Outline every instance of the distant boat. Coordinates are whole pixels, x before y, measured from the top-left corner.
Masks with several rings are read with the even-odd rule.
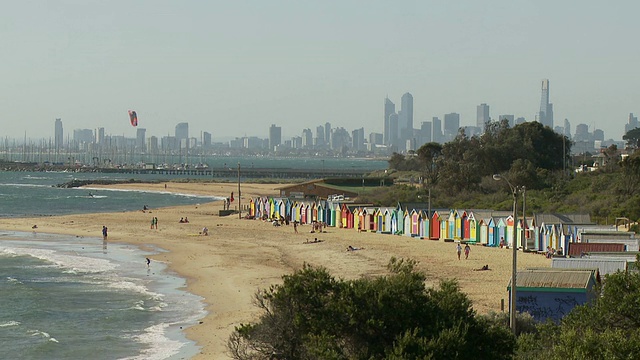
[[[201,163],[195,166],[196,171],[197,170],[204,170],[209,168],[210,167],[206,164],[203,164]]]

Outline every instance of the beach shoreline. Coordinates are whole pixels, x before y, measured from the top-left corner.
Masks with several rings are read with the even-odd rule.
[[[454,244],[399,236],[377,234],[350,229],[328,228],[322,233],[309,233],[311,226],[298,226],[299,233],[294,232],[293,226],[274,226],[264,221],[239,219],[238,215],[219,216],[217,212],[223,208],[222,200],[206,203],[127,212],[80,214],[33,218],[0,219],[0,229],[30,232],[33,225],[37,225],[37,232],[99,237],[102,224],[109,228],[108,241],[129,243],[144,249],[146,245],[167,250],[151,257],[152,261],[165,261],[171,270],[187,280],[187,291],[204,298],[207,315],[197,324],[186,329],[186,336],[201,346],[201,352],[193,359],[228,358],[226,343],[235,326],[255,320],[259,313],[252,300],[256,290],[280,283],[282,275],[290,274],[305,263],[324,267],[336,278],[350,279],[387,274],[386,265],[391,257],[416,259],[419,263],[417,268],[426,273],[428,285],[436,285],[442,279],[457,279],[463,292],[467,293],[479,314],[500,310],[501,299],[508,300],[506,288],[511,274],[511,250],[473,246],[469,260],[457,260]],[[105,188],[144,191],[166,191],[186,194],[229,197],[231,192],[235,192],[236,199],[231,208],[237,207],[238,186],[232,183],[179,183],[170,182],[154,184],[124,184],[97,186]],[[242,205],[257,196],[278,196],[278,184],[242,184]],[[519,268],[550,266],[550,261],[539,255],[519,252]],[[150,229],[152,217],[159,217],[158,229]],[[345,252],[348,245],[364,248],[360,251]],[[486,264],[492,271],[473,272]],[[209,236],[199,235],[203,227],[209,228]],[[179,223],[180,217],[188,217],[189,223]],[[324,241],[314,243],[314,237]]]

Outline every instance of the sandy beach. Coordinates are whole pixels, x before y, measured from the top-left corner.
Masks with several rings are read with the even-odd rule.
[[[511,250],[472,246],[469,260],[457,260],[456,244],[363,232],[359,233],[353,229],[328,228],[325,233],[309,233],[310,226],[300,226],[296,235],[292,225],[276,227],[269,223],[258,220],[240,220],[237,215],[220,217],[217,212],[223,208],[223,201],[194,205],[114,213],[85,214],[49,217],[0,219],[0,229],[30,232],[35,223],[39,232],[101,238],[102,225],[109,227],[108,241],[134,244],[138,246],[154,245],[169,251],[155,256],[151,260],[167,262],[171,269],[187,279],[189,291],[202,297],[206,300],[208,314],[201,323],[186,329],[187,336],[196,341],[202,348],[196,359],[229,359],[226,349],[226,341],[236,325],[254,320],[259,313],[252,303],[252,297],[256,290],[281,282],[281,276],[292,272],[306,263],[327,268],[335,277],[347,279],[387,274],[386,266],[391,256],[419,260],[419,268],[426,273],[430,285],[436,285],[440,279],[458,279],[462,289],[471,299],[477,312],[500,311],[501,298],[508,304],[507,284],[511,275]],[[237,194],[237,183],[176,183],[170,182],[165,190],[164,184],[124,184],[101,187],[159,191],[227,197],[233,191]],[[248,204],[250,198],[259,195],[278,195],[277,184],[242,184],[242,204]],[[550,266],[550,261],[542,255],[518,252],[518,269]],[[151,218],[158,217],[158,229],[150,230]],[[350,245],[364,249],[351,252],[344,251]],[[205,225],[209,230],[209,236],[198,235]],[[472,271],[488,264],[491,271]],[[186,224],[178,223],[181,217],[188,217],[190,222]],[[315,238],[324,241],[317,243],[304,243]],[[237,197],[230,207],[238,206]]]

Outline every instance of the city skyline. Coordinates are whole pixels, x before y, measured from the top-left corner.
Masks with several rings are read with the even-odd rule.
[[[105,128],[105,132],[136,138],[136,129],[129,124],[127,110],[136,110],[148,137],[172,134],[176,123],[188,122],[193,132],[210,132],[214,138],[263,135],[271,123],[282,127],[282,139],[300,136],[301,130],[329,122],[350,131],[364,127],[367,133],[384,133],[380,101],[387,94],[401,111],[401,94],[413,94],[413,127],[446,114],[459,113],[461,126],[476,125],[478,104],[488,104],[492,114],[512,114],[532,122],[541,111],[540,80],[550,78],[550,101],[553,105],[554,125],[561,126],[567,118],[572,125],[587,124],[590,130],[602,129],[608,138],[621,139],[629,113],[640,113],[640,90],[635,85],[640,76],[634,69],[639,50],[633,47],[636,18],[640,5],[627,0],[611,4],[583,1],[579,6],[549,1],[503,1],[446,3],[401,1],[392,3],[373,1],[366,6],[354,1],[304,3],[247,1],[242,3],[185,1],[180,3],[87,1],[79,5],[74,1],[10,3],[0,15],[3,59],[0,111],[1,137],[42,139],[52,137],[52,122],[61,117],[65,124],[65,137],[75,129]]]

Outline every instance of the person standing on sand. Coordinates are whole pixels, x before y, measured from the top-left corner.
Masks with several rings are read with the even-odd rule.
[[[467,244],[466,243],[464,250],[465,255],[465,259],[468,259],[469,254],[471,249],[469,245]]]
[[[293,224],[294,229],[294,233],[298,233],[297,226],[297,221],[294,221]]]
[[[103,226],[102,231],[103,236],[103,240],[106,241],[107,239],[108,234],[108,230],[106,226]]]
[[[155,222],[155,218],[152,217],[151,222],[151,224],[150,229],[154,229]]]
[[[154,217],[154,225],[155,229],[158,229],[158,218],[156,217]]]
[[[458,259],[459,261],[461,258],[461,254],[462,248],[459,242],[456,247],[456,248]]]

